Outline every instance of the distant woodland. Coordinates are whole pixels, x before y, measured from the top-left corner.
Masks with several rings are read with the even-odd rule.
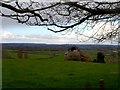
[[[26,43],[4,43],[3,45],[2,43],[2,48],[10,49],[13,50],[17,50],[21,48],[21,49],[29,51],[42,51],[40,50],[44,51],[42,50],[47,51],[66,51],[69,47],[73,46],[77,46],[78,47],[82,50],[117,50],[118,49],[118,45],[95,45],[81,44],[40,44]]]

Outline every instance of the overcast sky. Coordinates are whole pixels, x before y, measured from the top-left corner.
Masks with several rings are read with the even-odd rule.
[[[74,33],[76,32],[73,32],[69,34],[65,34],[65,35],[62,33],[54,33],[48,30],[47,29],[46,27],[34,26],[29,26],[22,24],[20,24],[13,20],[7,18],[3,18],[2,16],[2,21],[0,31],[0,38],[2,38],[1,42],[12,43],[39,43],[54,44],[95,44],[95,42],[91,41],[81,42],[76,38],[78,38],[76,34]],[[90,31],[88,31],[87,33],[88,35]],[[108,42],[108,43],[112,44],[109,42]]]
[[[0,38],[1,38],[0,42],[13,43],[40,43],[55,44],[93,44],[95,43],[91,41],[81,42],[76,38],[78,38],[76,34],[74,33],[76,32],[71,32],[73,33],[63,35],[63,33],[54,33],[50,31],[48,31],[46,27],[34,26],[28,26],[24,24],[22,24],[16,23],[18,22],[7,18],[1,17],[0,18]],[[88,32],[85,33],[89,34]],[[83,25],[79,26],[82,27],[82,26]]]
[[[69,35],[69,34],[62,35],[64,34],[60,33],[54,33],[50,31],[47,30],[47,28],[38,26],[28,26],[23,24],[19,24],[15,21],[7,18],[3,18],[2,16],[2,24],[0,37],[2,38],[2,42],[14,42],[21,43],[19,42],[28,43],[45,43],[52,44],[50,43],[56,44],[75,43],[79,43],[79,40],[78,42],[77,37],[74,32]]]

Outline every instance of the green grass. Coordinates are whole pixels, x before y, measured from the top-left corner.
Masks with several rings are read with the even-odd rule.
[[[14,55],[14,59],[3,59],[2,62],[2,66],[3,70],[2,75],[3,83],[3,88],[85,88],[85,84],[89,81],[91,83],[91,87],[94,88],[99,88],[99,81],[100,79],[104,79],[105,83],[105,88],[117,88],[118,86],[118,65],[116,64],[108,64],[110,63],[102,64],[89,62],[65,61],[63,52],[54,52],[45,51],[41,52],[34,52],[29,54],[29,58],[27,59],[19,59],[15,56],[15,52],[12,52],[12,55]],[[47,56],[50,57],[48,56],[54,55],[55,53],[55,57],[54,58],[44,59],[40,59],[41,57],[44,58]]]

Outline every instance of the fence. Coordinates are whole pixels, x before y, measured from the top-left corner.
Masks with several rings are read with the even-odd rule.
[[[28,52],[27,51],[19,50],[17,52],[17,57],[21,59],[24,58],[28,58]]]

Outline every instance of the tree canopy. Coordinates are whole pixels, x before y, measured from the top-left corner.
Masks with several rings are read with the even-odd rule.
[[[99,42],[109,39],[114,39],[118,38],[120,29],[120,1],[107,2],[103,1],[98,1],[82,0],[84,1],[78,0],[73,0],[69,1],[63,0],[55,1],[41,2],[43,1],[30,0],[26,2],[19,0],[4,0],[0,1],[0,7],[2,8],[0,11],[0,15],[3,17],[5,17],[17,20],[18,22],[19,23],[36,26],[47,26],[49,30],[56,33],[59,32],[66,32],[64,33],[75,31],[76,34],[80,36],[81,34],[89,39],[94,39],[98,41]],[[95,29],[91,36],[85,35],[84,32],[85,29]],[[53,26],[58,28],[56,29],[54,29],[50,27]],[[79,29],[80,24],[82,27],[82,29]],[[99,27],[99,28],[96,27],[100,26]]]

